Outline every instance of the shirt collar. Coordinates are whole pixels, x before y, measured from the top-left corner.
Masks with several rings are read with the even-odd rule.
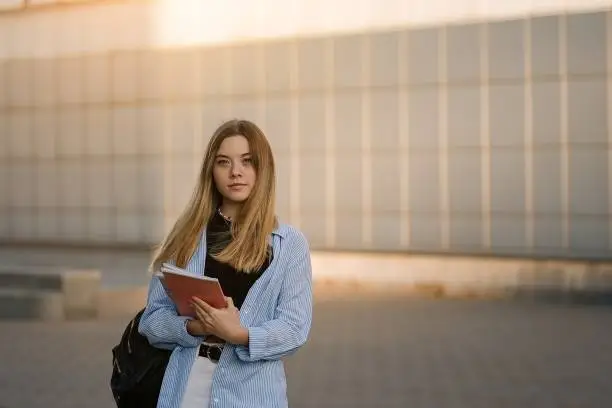
[[[287,229],[288,229],[286,225],[279,222],[277,228],[274,230],[272,232],[273,235],[277,235],[282,238],[285,238],[287,233]]]

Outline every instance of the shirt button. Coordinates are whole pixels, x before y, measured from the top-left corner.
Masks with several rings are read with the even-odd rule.
[[[218,403],[219,401],[219,399],[218,398],[214,398],[214,401],[213,399],[214,403]]]

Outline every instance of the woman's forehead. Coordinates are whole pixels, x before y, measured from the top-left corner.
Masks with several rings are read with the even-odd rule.
[[[217,152],[217,155],[234,156],[239,156],[250,153],[250,147],[248,141],[244,136],[240,135],[230,136],[224,139],[221,143]]]

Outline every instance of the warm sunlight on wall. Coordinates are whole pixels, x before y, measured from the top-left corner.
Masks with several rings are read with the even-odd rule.
[[[437,25],[449,22],[504,19],[569,11],[605,9],[612,6],[612,0],[256,0],[117,0],[112,1],[96,1],[90,4],[67,7],[50,7],[35,11],[0,13],[0,58],[52,57],[78,54],[196,44],[234,42],[252,39],[319,35],[421,25]],[[0,0],[0,5],[7,7],[15,0]]]
[[[318,35],[335,32],[361,31],[398,26],[413,26],[466,21],[500,19],[533,14],[557,13],[563,10],[579,10],[600,9],[612,5],[612,0],[382,0],[260,0],[256,2],[240,0],[182,0],[180,8],[175,0],[158,0],[153,8],[155,43],[162,46],[182,44],[230,42],[259,38],[274,38],[292,36]]]

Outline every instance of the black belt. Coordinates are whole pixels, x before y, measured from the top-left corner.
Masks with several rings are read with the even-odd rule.
[[[202,344],[199,348],[199,356],[208,358],[212,362],[216,363],[219,361],[223,348],[224,344],[212,344],[210,345],[206,344]]]

